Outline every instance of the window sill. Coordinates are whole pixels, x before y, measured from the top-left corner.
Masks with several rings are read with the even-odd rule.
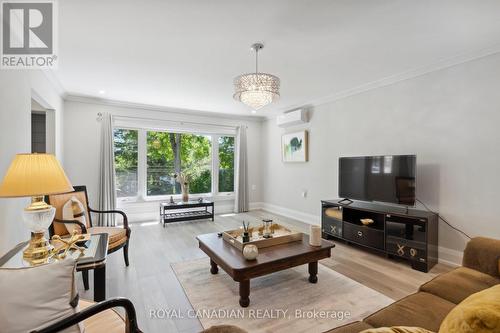
[[[120,206],[125,206],[129,204],[149,203],[162,202],[169,201],[171,196],[167,195],[168,196],[150,196],[145,198],[141,198],[137,197],[138,198],[117,199],[117,204]],[[220,194],[216,195],[206,194],[190,194],[190,198],[193,200],[197,200],[198,198],[202,198],[216,202],[223,201],[228,201],[236,199],[234,193],[228,193],[226,194]],[[174,201],[180,201],[182,197],[181,195],[172,195]]]

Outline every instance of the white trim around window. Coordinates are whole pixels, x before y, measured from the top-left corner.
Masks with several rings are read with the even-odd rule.
[[[236,133],[236,129],[229,126],[206,125],[211,128],[203,130],[203,131],[192,123],[188,126],[184,123],[179,123],[164,121],[160,122],[151,120],[144,120],[139,123],[134,121],[134,126],[129,119],[124,119],[116,118],[114,125],[114,129],[138,130],[138,137],[137,150],[138,148],[137,185],[138,191],[137,196],[125,197],[120,197],[116,199],[120,204],[159,201],[163,201],[168,200],[172,196],[175,201],[181,199],[181,194],[171,195],[162,195],[148,196],[146,180],[147,178],[147,131],[154,131],[176,133],[188,133],[198,135],[210,136],[212,144],[211,149],[212,162],[211,167],[211,193],[194,194],[190,195],[195,198],[209,198],[217,201],[234,199],[235,196],[234,192],[219,192],[219,138],[224,136],[235,137]]]

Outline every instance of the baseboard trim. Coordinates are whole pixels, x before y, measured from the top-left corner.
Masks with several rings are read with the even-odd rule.
[[[463,256],[463,252],[448,248],[440,246],[438,248],[439,257],[438,262],[441,263],[453,266],[461,266]]]
[[[249,211],[261,210],[263,205],[263,203],[261,202],[251,202],[249,205]]]
[[[263,202],[255,203],[260,205],[256,205],[254,209],[261,209],[269,212],[274,214],[281,215],[285,217],[300,221],[304,223],[316,225],[321,225],[321,217],[316,215],[302,212],[284,207],[268,203]],[[439,245],[438,250],[439,260],[437,262],[452,266],[460,266],[462,261],[463,252],[448,248],[440,246]]]
[[[320,225],[321,221],[320,216],[315,216],[317,215],[302,212],[284,207],[268,203],[263,202],[261,205],[261,209],[269,212],[287,217],[293,219],[309,224],[316,225]]]

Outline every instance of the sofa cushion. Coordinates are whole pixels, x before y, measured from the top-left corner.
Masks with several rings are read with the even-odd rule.
[[[445,318],[440,328],[439,333],[496,333],[500,332],[500,285],[498,285],[474,294],[468,297],[454,308]]]
[[[372,326],[364,322],[354,322],[334,329],[326,332],[324,333],[358,333],[363,330],[370,328],[372,328]]]
[[[421,327],[436,332],[445,317],[455,305],[455,304],[439,297],[425,292],[418,292],[400,300],[377,312],[363,320],[374,327],[399,326],[410,326]]]
[[[75,282],[75,260],[71,258],[39,266],[19,268],[0,268],[0,332],[24,333],[46,327],[77,312],[78,308],[76,302],[78,295]],[[65,333],[75,333],[84,332],[83,325],[75,325],[63,331]]]
[[[49,204],[56,208],[55,219],[63,219],[63,209],[64,204],[68,202],[72,197],[76,197],[84,206],[85,210],[85,220],[87,224],[86,227],[90,227],[90,218],[88,210],[88,204],[86,199],[86,195],[84,191],[76,191],[78,192],[73,192],[61,194],[49,195]],[[62,236],[67,234],[67,230],[64,223],[53,223],[54,233]]]
[[[444,274],[438,276],[420,287],[421,291],[430,293],[445,299],[456,304],[460,303],[462,301],[467,297],[472,294],[491,287],[500,283],[500,279],[494,277],[466,267],[459,267],[459,268]]]
[[[430,331],[423,328],[418,327],[396,326],[394,327],[389,327],[373,328],[365,330],[359,333],[435,333]]]
[[[75,220],[81,223],[86,226],[88,225],[86,218],[86,214],[84,205],[75,197],[77,196],[73,196],[63,205],[62,209],[63,219],[66,220]],[[82,233],[81,227],[76,224],[72,224],[68,223],[63,225],[67,228],[67,233],[72,234],[75,229],[78,233]]]
[[[84,321],[85,333],[125,333],[125,323],[123,318],[113,309],[109,309],[99,313],[89,318]],[[80,310],[82,310],[94,304],[94,302],[84,300],[80,300],[79,304]]]
[[[217,325],[209,328],[199,333],[246,333],[248,332],[236,326],[230,325]]]

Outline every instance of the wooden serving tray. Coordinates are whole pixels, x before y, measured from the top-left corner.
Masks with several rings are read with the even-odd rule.
[[[251,235],[249,242],[243,243],[242,239],[243,229],[232,230],[223,232],[222,236],[224,240],[241,251],[243,250],[244,246],[251,244],[256,245],[258,249],[286,243],[301,241],[303,234],[300,232],[293,231],[279,224],[273,224],[271,228],[273,237],[271,238],[264,238],[263,235],[264,226],[248,228]]]

